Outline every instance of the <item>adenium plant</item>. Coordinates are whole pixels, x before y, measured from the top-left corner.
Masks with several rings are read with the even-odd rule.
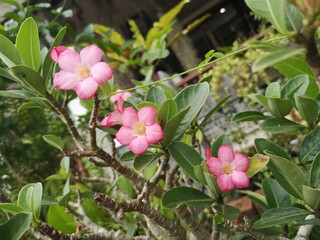
[[[0,34],[0,58],[5,67],[0,69],[0,75],[7,80],[14,81],[14,89],[0,91],[2,97],[23,98],[26,102],[24,108],[40,107],[58,116],[66,126],[68,138],[50,133],[43,133],[43,140],[57,149],[61,158],[60,169],[41,183],[28,183],[20,189],[17,200],[10,197],[5,201],[1,198],[0,209],[10,214],[0,226],[0,236],[6,239],[19,239],[30,234],[45,239],[144,239],[229,239],[233,236],[238,239],[248,238],[261,239],[317,239],[319,231],[320,203],[320,166],[319,89],[317,80],[319,76],[319,52],[312,52],[319,42],[316,33],[320,25],[318,17],[311,22],[312,16],[318,16],[320,11],[315,9],[304,17],[296,6],[301,7],[301,1],[292,1],[293,5],[286,1],[246,0],[248,6],[257,14],[267,19],[283,37],[264,42],[251,43],[234,53],[212,60],[207,59],[193,70],[200,69],[216,61],[220,61],[254,46],[269,50],[253,64],[253,72],[272,66],[278,69],[284,81],[271,83],[262,93],[247,96],[257,103],[262,111],[247,111],[236,114],[232,119],[242,127],[243,122],[252,121],[263,131],[289,137],[299,146],[297,150],[287,149],[270,139],[252,137],[254,149],[247,154],[240,153],[246,149],[239,150],[225,134],[209,142],[204,142],[199,136],[208,120],[226,103],[230,96],[226,96],[211,107],[204,118],[199,117],[209,95],[209,84],[204,80],[176,92],[161,83],[171,78],[152,83],[147,81],[133,88],[118,91],[113,82],[113,70],[108,63],[102,61],[105,54],[96,44],[87,44],[80,50],[78,45],[67,47],[61,44],[66,29],[62,28],[49,49],[41,49],[37,24],[33,18],[28,18],[21,24],[15,42]],[[247,195],[254,203],[260,206],[260,212],[253,218],[242,217],[239,209],[229,204],[231,193]],[[68,102],[78,96],[90,111],[85,121],[86,127],[82,128],[78,120],[66,108]],[[150,38],[147,51],[164,49],[166,41],[164,36],[161,44],[155,44],[160,40]],[[287,47],[277,45],[277,40],[285,38],[292,42]],[[154,57],[147,54],[144,58],[151,66],[154,62]],[[184,1],[175,8],[175,13],[185,5]],[[305,1],[309,6],[317,1]],[[25,42],[30,44],[26,52]],[[66,139],[73,139],[71,145]]]

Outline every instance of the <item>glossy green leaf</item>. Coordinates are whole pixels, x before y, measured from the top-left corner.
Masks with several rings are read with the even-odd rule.
[[[261,170],[267,165],[269,161],[269,157],[265,155],[261,154],[255,154],[253,157],[249,158],[249,162],[250,162],[249,168],[246,172],[246,173],[250,179],[252,177],[256,174]]]
[[[7,69],[4,69],[0,67],[0,76],[7,78],[16,82],[17,82],[17,79],[9,73]]]
[[[75,233],[76,231],[76,222],[73,216],[67,212],[66,208],[61,206],[55,205],[51,205],[48,210],[47,217],[47,223],[57,229],[67,234]]]
[[[41,204],[43,206],[58,205],[59,205],[59,201],[55,198],[51,196],[45,195],[43,193]]]
[[[318,118],[319,107],[317,103],[314,99],[297,95],[295,95],[295,101],[298,112],[299,112],[303,119],[305,119],[309,125],[310,125],[315,122]]]
[[[205,164],[206,166],[206,161],[202,161],[201,164],[198,165],[194,167],[194,173],[197,180],[201,183],[205,185],[207,185],[207,184],[204,174],[204,167],[206,167]]]
[[[230,139],[226,136],[228,135],[223,134],[219,136],[212,144],[211,148],[212,156],[217,157],[218,153],[218,149],[224,144],[228,145],[228,146],[232,147],[232,143]]]
[[[320,151],[320,127],[317,127],[306,136],[303,141],[301,145],[300,152],[300,157],[301,161],[310,162],[314,160],[317,155]]]
[[[256,138],[254,141],[254,144],[257,152],[261,154],[264,154],[264,151],[267,151],[273,154],[274,155],[279,156],[288,160],[291,160],[291,158],[284,149],[277,144],[267,139],[260,138]]]
[[[311,166],[310,171],[309,179],[309,183],[311,187],[320,188],[320,153],[318,153],[314,159]]]
[[[246,112],[241,112],[236,114],[232,117],[232,121],[235,122],[239,122],[256,121],[263,120],[269,118],[269,116],[265,116],[263,113],[255,111],[244,111]]]
[[[262,180],[262,187],[266,200],[268,204],[269,208],[288,207],[292,206],[291,205],[290,195],[286,192],[276,180],[269,177],[266,178]]]
[[[62,169],[63,173],[62,176],[63,174],[66,178],[67,177],[70,171],[70,158],[66,156],[62,158],[60,162],[60,166],[61,168],[60,173]]]
[[[36,220],[39,219],[41,210],[42,189],[42,184],[40,183],[29,183],[22,188],[19,193],[17,203],[20,206],[26,210],[24,211],[32,212]]]
[[[156,104],[152,102],[144,101],[142,102],[141,102],[137,105],[137,109],[140,109],[146,106],[150,106],[156,109],[157,111],[159,107],[157,104]]]
[[[288,59],[297,55],[304,53],[305,49],[303,48],[291,49],[293,48],[289,48],[287,49],[280,49],[264,55],[258,58],[254,63],[252,67],[252,71],[255,72],[259,71],[271,66],[275,65],[275,64]],[[281,1],[283,0],[279,0]]]
[[[207,185],[214,197],[214,198],[218,199],[221,195],[222,192],[221,191],[217,184],[217,180],[215,176],[212,174],[208,172],[203,172],[204,176],[206,180]]]
[[[58,33],[55,38],[48,52],[45,57],[43,64],[42,71],[42,75],[46,82],[48,81],[50,74],[51,69],[54,63],[50,56],[50,54],[53,48],[58,46],[60,45],[65,34],[67,29],[67,27],[63,27]]]
[[[160,152],[158,153],[153,153],[147,152],[142,155],[138,156],[137,155],[134,159],[133,165],[134,169],[140,172],[141,171],[146,167],[152,162],[159,159],[159,158],[164,154]]]
[[[285,11],[286,11],[287,2],[284,0],[245,0],[246,3],[250,9],[258,15],[267,19],[281,34],[286,35],[287,33],[287,27]]]
[[[176,95],[175,100],[177,104],[177,108],[179,112],[189,107],[190,107],[190,109],[178,128],[177,133],[175,139],[177,139],[183,134],[190,124],[200,111],[204,104],[209,94],[209,87],[208,83],[204,82],[206,83],[202,83],[189,86],[185,88],[179,93]]]
[[[43,78],[41,77],[39,73],[25,66],[19,65],[20,66],[15,66],[9,69],[9,72],[19,79],[23,87],[28,90],[32,92],[37,93],[43,95],[45,95],[46,91],[45,83]]]
[[[268,210],[263,214],[260,220],[256,221],[253,225],[253,227],[257,229],[275,226],[275,225],[279,225],[288,223],[292,223],[292,221],[296,221],[304,219],[306,216],[310,214],[310,212],[306,210],[299,208],[291,207],[287,207],[289,208],[276,208]]]
[[[27,212],[20,212],[15,215],[6,222],[0,225],[0,233],[1,239],[6,240],[19,240],[27,230],[29,227],[31,223],[32,218],[32,214]]]
[[[184,143],[180,142],[173,142],[168,148],[170,154],[182,169],[191,177],[195,179],[196,179],[196,177],[194,173],[194,167],[200,164],[203,160],[202,158],[196,150],[190,146]]]
[[[25,65],[31,68],[36,71],[38,71],[40,67],[41,63],[40,42],[39,43],[38,29],[37,25],[33,18],[29,17],[22,23],[17,35],[16,42],[16,46],[18,50]]]
[[[62,151],[63,151],[64,145],[64,144],[61,138],[51,134],[47,134],[49,135],[44,135],[42,136],[45,141],[52,146]]]
[[[22,111],[28,109],[42,108],[38,103],[32,102],[26,102],[28,103],[24,103],[17,109],[17,113],[20,114],[21,112]]]
[[[163,89],[162,88],[157,86],[152,86],[154,87],[149,88],[147,92],[146,93],[145,97],[145,101],[148,101],[154,103],[159,106],[161,106],[163,102],[167,99]]]
[[[131,198],[136,198],[137,195],[133,185],[128,179],[122,176],[117,179],[116,184],[120,190],[121,191]]]
[[[189,107],[179,112],[173,116],[173,117],[168,120],[164,130],[164,137],[162,141],[163,145],[166,147],[171,143],[175,136],[177,132],[178,128],[186,115],[189,112],[190,108],[191,107]]]
[[[249,94],[248,97],[252,100],[263,106],[263,107],[269,111],[268,101],[266,97],[264,95],[258,94]]]
[[[302,190],[303,196],[305,201],[311,208],[315,210],[319,210],[320,208],[320,189],[312,188],[308,186],[303,185]]]
[[[158,113],[158,119],[162,121],[162,126],[164,126],[165,127],[169,119],[174,116],[177,112],[177,107],[176,102],[172,99],[168,99],[164,101],[161,106]]]
[[[132,161],[136,156],[133,152],[129,151],[124,153],[120,156],[119,160],[122,161]]]
[[[265,120],[260,124],[261,131],[262,130],[271,133],[275,133],[273,134],[280,133],[288,133],[302,130],[306,127],[291,121],[287,119],[281,118],[270,118]]]
[[[319,87],[318,87],[316,82],[315,79],[311,79],[305,74],[301,75],[299,75],[292,79],[291,79],[284,85],[283,86],[281,90],[281,94],[283,97],[287,97],[293,99],[294,94],[312,98],[312,99],[316,99],[317,96],[319,91]]]
[[[222,217],[228,220],[233,221],[237,219],[240,216],[241,212],[238,208],[226,205],[215,205],[217,206],[213,206],[213,207],[217,214]]]
[[[298,198],[303,199],[302,192],[302,186],[306,181],[307,180],[304,174],[300,168],[294,163],[283,158],[279,156],[274,155],[267,151],[264,152],[271,158],[271,160],[268,165],[268,167],[271,171],[273,174],[275,178],[284,189],[288,192],[294,196]]]
[[[259,205],[262,209],[267,210],[269,208],[267,204],[266,197],[258,193],[248,190],[238,190],[239,192],[247,195],[249,199],[250,199],[255,203]]]
[[[291,112],[292,106],[291,101],[288,99],[271,98],[267,98],[268,102],[269,110],[275,117],[277,117],[281,118],[287,115]]]
[[[4,91],[0,91],[0,95],[1,97],[16,98],[27,98],[25,99],[32,97],[32,95],[21,90],[8,90]]]
[[[188,187],[176,187],[172,189],[171,189],[165,193],[162,197],[161,202],[162,200],[162,206],[165,208],[176,208],[183,204],[194,207],[199,207],[208,206],[213,203],[213,199],[207,195],[200,191],[196,189]]]
[[[287,30],[293,32],[297,32],[301,29],[302,25],[303,17],[302,13],[293,5],[291,4],[287,4],[285,11],[286,20]]]
[[[10,213],[16,214],[17,213],[25,211],[25,209],[18,205],[13,203],[0,203],[0,209]]]
[[[0,34],[0,47],[1,45],[0,52],[0,58],[8,67],[12,67],[23,63],[19,52],[15,45],[7,38],[4,36]]]
[[[265,97],[268,98],[280,98],[281,95],[280,90],[280,84],[277,82],[273,82],[269,84],[266,89],[265,93]]]

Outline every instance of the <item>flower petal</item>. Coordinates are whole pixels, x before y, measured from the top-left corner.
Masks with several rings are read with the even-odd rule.
[[[99,62],[97,63],[91,67],[91,77],[96,81],[99,83],[103,83],[106,82],[112,78],[113,73],[113,69],[106,63],[102,62]]]
[[[146,131],[145,135],[146,139],[149,144],[153,144],[158,142],[164,137],[164,133],[161,128],[159,124],[156,123],[150,126],[146,126]]]
[[[149,145],[145,137],[143,136],[139,136],[132,140],[130,144],[129,145],[129,149],[134,153],[137,155],[140,155],[144,153],[147,149]]]
[[[248,158],[244,155],[239,153],[235,153],[235,158],[231,163],[233,167],[234,165],[235,170],[244,172],[245,171],[249,168],[249,163]]]
[[[116,105],[116,110],[122,114],[124,109],[124,107],[123,109],[124,101],[122,97],[121,97],[117,100]]]
[[[138,121],[138,116],[136,110],[132,107],[128,107],[130,108],[125,108],[123,111],[123,117],[122,115],[123,122],[123,126],[131,127],[132,125]]]
[[[243,172],[241,171],[236,171],[231,175],[232,181],[236,186],[236,187],[241,189],[244,188],[248,188],[250,184],[248,176]]]
[[[222,168],[222,164],[220,159],[214,157],[210,157],[210,158],[206,160],[206,164],[210,172],[217,177],[221,175],[223,175]]]
[[[136,137],[133,133],[131,128],[123,126],[119,129],[119,130],[116,135],[116,139],[123,145],[129,145],[133,139],[137,138]]]
[[[67,47],[63,46],[58,46],[54,48],[53,48],[50,53],[50,56],[53,61],[58,62],[59,55],[63,52],[68,49]]]
[[[59,67],[63,70],[76,73],[75,72],[76,70],[81,64],[80,56],[75,50],[71,49],[66,49],[66,50],[62,52],[59,56],[58,61]]]
[[[56,87],[63,90],[69,90],[73,89],[79,84],[80,80],[74,73],[67,71],[62,70],[62,71],[59,72],[55,74],[53,81],[55,87]]]
[[[121,97],[124,99],[122,100],[127,100],[132,94],[129,92],[120,92],[122,93],[118,93],[116,94],[111,96],[110,99],[111,102],[115,102]],[[117,92],[118,92],[122,90],[118,89]]]
[[[234,160],[235,156],[233,149],[229,146],[225,144],[223,144],[218,150],[218,158],[223,162],[230,162]]]
[[[91,45],[84,48],[80,51],[81,63],[88,66],[92,66],[101,61],[103,54],[102,50],[98,47],[95,45]]]
[[[149,126],[154,124],[154,121],[157,114],[157,110],[155,108],[148,106],[141,108],[138,112],[138,116],[139,122],[142,122],[146,125],[144,126]]]
[[[220,175],[217,179],[217,183],[219,188],[224,192],[230,191],[230,190],[234,189],[234,184],[232,180],[231,176],[227,175]]]
[[[78,95],[80,99],[89,99],[93,97],[97,91],[99,86],[99,84],[91,78],[87,78],[87,79],[80,81],[78,85],[77,85],[75,89],[77,94]]]
[[[119,111],[115,110],[102,120],[100,124],[99,125],[99,126],[106,127],[110,127],[116,125],[121,125],[122,123],[122,115]]]

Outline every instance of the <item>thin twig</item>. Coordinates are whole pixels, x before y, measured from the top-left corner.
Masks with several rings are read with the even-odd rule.
[[[90,133],[90,137],[91,141],[90,140],[91,146],[93,150],[98,149],[98,147],[96,141],[96,129],[97,119],[99,111],[99,100],[97,95],[98,94],[94,95],[94,104],[90,119],[88,128],[89,128]]]

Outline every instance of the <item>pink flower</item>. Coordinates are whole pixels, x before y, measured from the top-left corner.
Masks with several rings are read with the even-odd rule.
[[[54,48],[53,48],[51,52],[50,53],[50,57],[51,57],[53,61],[58,62],[59,55],[63,52],[68,49],[67,47],[63,46],[59,46]]]
[[[99,125],[99,126],[106,127],[110,127],[116,125],[121,125],[122,123],[122,116],[124,108],[123,109],[124,101],[122,97],[119,97],[116,103],[116,108],[113,112],[103,119]]]
[[[232,190],[236,187],[241,189],[249,187],[249,179],[245,172],[249,167],[249,163],[248,159],[245,155],[238,153],[234,153],[232,148],[224,144],[219,148],[218,153],[218,158],[209,156],[207,150],[206,153],[207,159],[206,164],[210,172],[217,177],[217,183],[220,189],[224,192]]]
[[[122,100],[127,100],[132,94],[129,92],[121,92],[122,93],[118,93],[116,94],[111,96],[110,99],[111,102],[116,102],[120,97],[124,99]],[[122,90],[120,89],[118,89],[117,92],[119,92]]]
[[[84,99],[88,99],[94,96],[98,89],[100,83],[104,83],[111,79],[113,73],[113,69],[106,63],[102,62],[101,61],[103,54],[102,50],[95,45],[91,45],[86,47],[80,51],[80,54],[74,50],[69,48],[64,50],[62,48],[58,49],[54,49],[52,55],[54,60],[56,59],[60,67],[61,71],[55,74],[54,79],[54,86],[60,89],[65,90],[69,90],[74,89],[79,97],[79,98]]]
[[[124,109],[122,116],[122,126],[119,130],[116,135],[116,139],[123,145],[127,145],[131,151],[137,155],[143,154],[147,149],[150,144],[154,144],[161,140],[165,136],[159,124],[154,122],[157,112],[153,107],[147,106],[142,108],[137,112],[131,107]]]

